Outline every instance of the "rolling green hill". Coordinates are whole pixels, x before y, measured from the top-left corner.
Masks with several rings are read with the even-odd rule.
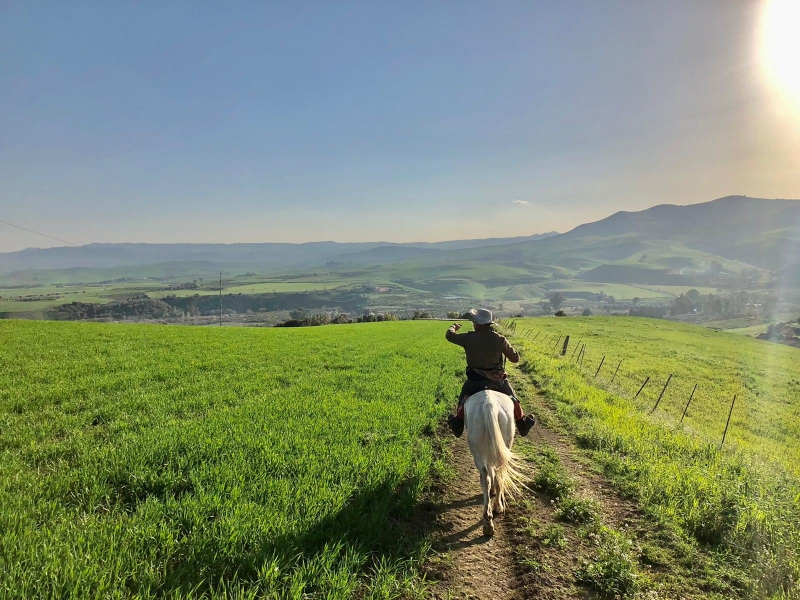
[[[557,234],[552,232],[514,238],[497,238],[411,243],[366,242],[362,243],[313,242],[300,244],[280,243],[196,244],[188,243],[165,244],[125,243],[96,243],[77,247],[31,248],[16,252],[0,253],[0,274],[26,270],[52,270],[77,268],[96,269],[127,266],[131,267],[161,264],[186,264],[188,269],[210,263],[251,270],[256,269],[272,271],[307,265],[318,265],[330,261],[378,262],[446,250],[455,250],[479,246],[483,247],[544,238]]]
[[[615,287],[625,297],[669,298],[670,294],[638,295],[636,286],[673,287],[679,293],[693,287],[740,289],[769,281],[771,270],[784,288],[799,285],[795,274],[800,271],[800,201],[760,199],[732,196],[705,203],[685,206],[662,205],[638,212],[620,212],[598,222],[582,225],[565,234],[520,238],[457,241],[432,244],[339,244],[324,242],[311,244],[157,245],[139,244],[101,245],[0,255],[0,271],[22,265],[92,263],[102,256],[103,264],[121,263],[103,268],[74,265],[69,269],[29,269],[0,274],[0,296],[9,297],[9,287],[128,281],[133,288],[161,281],[160,297],[171,292],[169,284],[201,279],[197,294],[210,293],[217,289],[212,282],[224,271],[228,293],[246,293],[250,290],[327,289],[352,285],[389,286],[432,298],[466,298],[483,301],[536,302],[553,290],[620,295],[607,291]],[[147,261],[157,257],[174,259],[154,264],[124,264]],[[11,313],[23,311],[20,303],[4,307]],[[78,288],[69,291],[73,294],[85,291]]]
[[[383,272],[392,281],[395,273],[417,271],[421,289],[468,294],[475,298],[508,299],[541,297],[547,289],[558,289],[557,282],[575,279],[597,283],[693,287],[706,286],[740,278],[743,272],[781,269],[787,265],[800,264],[800,200],[769,200],[732,196],[701,204],[685,206],[662,205],[636,213],[621,212],[595,223],[582,225],[567,233],[543,239],[417,255],[412,262],[394,261]],[[356,263],[350,263],[346,269],[353,269]]]
[[[491,248],[475,248],[464,251],[463,255],[473,260],[490,259],[506,264],[516,261],[535,260],[543,264],[558,265],[573,269],[590,268],[599,264],[623,262],[634,259],[641,263],[673,268],[690,267],[697,270],[708,269],[712,260],[719,260],[725,268],[734,269],[750,266],[774,269],[800,260],[796,245],[800,240],[800,200],[769,200],[732,196],[705,203],[686,206],[664,205],[633,213],[621,212],[600,221],[579,226],[567,233],[543,240],[513,244]]]

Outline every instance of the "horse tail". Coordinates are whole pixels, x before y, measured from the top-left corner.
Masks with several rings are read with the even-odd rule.
[[[501,493],[505,492],[511,494],[520,492],[520,487],[524,487],[519,469],[519,460],[513,451],[507,446],[499,424],[499,411],[496,403],[489,401],[484,404],[483,409],[484,423],[486,427],[488,436],[487,461],[488,472],[497,482],[496,489]],[[511,434],[513,438],[513,428]]]

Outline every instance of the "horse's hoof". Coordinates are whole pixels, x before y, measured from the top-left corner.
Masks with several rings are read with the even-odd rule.
[[[490,523],[484,523],[483,528],[483,535],[487,537],[492,537],[494,533],[494,526],[493,522],[488,522]]]

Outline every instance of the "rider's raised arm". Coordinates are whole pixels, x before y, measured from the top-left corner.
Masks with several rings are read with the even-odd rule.
[[[459,329],[458,324],[452,324],[448,329],[446,333],[446,339],[450,342],[463,347],[467,334],[458,334],[457,331]]]
[[[510,344],[507,339],[503,338],[504,342],[503,353],[510,362],[515,363],[519,362],[520,358],[519,354]]]

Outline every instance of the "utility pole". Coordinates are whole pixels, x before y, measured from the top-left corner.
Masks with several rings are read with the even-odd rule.
[[[219,291],[220,289],[219,302],[219,325],[222,326],[222,273],[220,273],[220,286]]]

